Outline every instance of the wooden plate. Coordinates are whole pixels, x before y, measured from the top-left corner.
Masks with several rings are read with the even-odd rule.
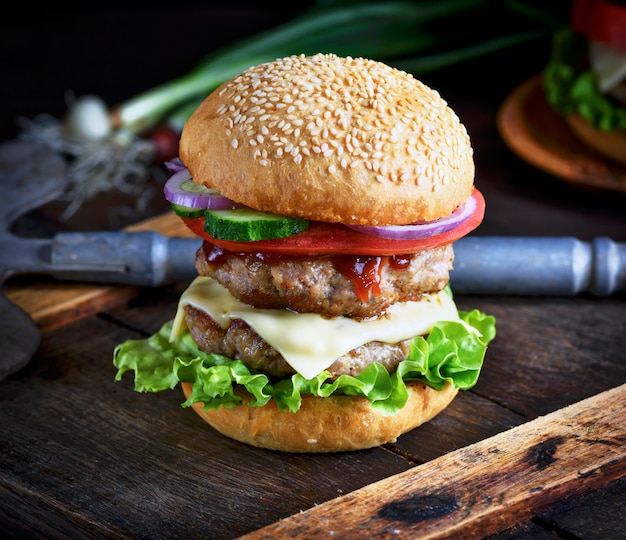
[[[498,111],[497,120],[498,129],[506,145],[520,157],[532,165],[562,180],[581,187],[617,191],[626,193],[626,168],[611,162],[589,148],[574,135],[563,118],[554,112],[546,102],[541,85],[540,75],[536,75],[523,83],[508,96]]]

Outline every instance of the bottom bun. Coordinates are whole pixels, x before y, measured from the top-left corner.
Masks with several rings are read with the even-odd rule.
[[[192,407],[199,416],[220,433],[230,438],[257,447],[288,452],[337,452],[364,449],[395,441],[401,435],[438,415],[454,398],[459,390],[448,384],[442,391],[435,390],[422,383],[411,382],[407,384],[408,400],[404,408],[394,416],[385,416],[372,409],[368,400],[358,397],[339,395],[323,398],[306,395],[302,397],[301,408],[295,413],[279,410],[274,401],[262,407],[250,407],[245,404],[253,397],[242,387],[236,386],[235,393],[243,398],[243,403],[233,408],[205,411],[202,403],[194,403]],[[191,392],[191,383],[182,383],[183,392],[188,399]]]
[[[626,130],[618,130],[606,131],[595,128],[579,115],[571,115],[567,117],[567,122],[570,128],[578,138],[591,148],[609,159],[622,165],[626,165]]]

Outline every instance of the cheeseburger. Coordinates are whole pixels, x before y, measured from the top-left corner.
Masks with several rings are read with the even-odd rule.
[[[137,391],[160,391],[181,385],[186,401],[207,423],[224,435],[257,447],[292,452],[333,452],[367,448],[387,443],[435,416],[449,404],[458,392],[476,384],[488,342],[495,336],[494,318],[477,311],[458,312],[448,284],[453,261],[453,242],[477,227],[484,216],[484,200],[474,186],[473,152],[465,128],[440,95],[410,75],[376,61],[322,54],[284,58],[247,69],[211,93],[186,122],[180,139],[180,159],[169,163],[172,174],[165,187],[165,196],[190,229],[204,240],[194,261],[199,275],[182,295],[175,316],[149,339],[126,341],[114,350],[118,381],[126,371],[134,370]]]
[[[555,34],[550,60],[543,74],[543,85],[548,102],[556,112],[563,116],[572,131],[581,141],[604,157],[621,165],[626,165],[626,2],[614,0],[573,0],[569,27]]]

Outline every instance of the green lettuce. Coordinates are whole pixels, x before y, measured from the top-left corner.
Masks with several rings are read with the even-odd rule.
[[[542,75],[542,82],[547,102],[555,111],[564,116],[577,113],[594,127],[605,131],[621,129],[626,129],[626,108],[600,91],[595,74],[588,67],[586,61],[588,46],[588,42],[585,37],[569,29],[565,29],[554,35],[551,57]]]
[[[299,409],[302,395],[309,394],[322,397],[338,394],[364,397],[370,401],[373,408],[384,414],[393,415],[403,407],[407,399],[406,381],[420,381],[439,391],[447,383],[464,390],[476,385],[488,343],[495,337],[495,318],[476,310],[468,312],[459,311],[460,318],[476,332],[459,322],[441,322],[436,324],[427,337],[417,337],[412,340],[410,356],[391,375],[380,363],[373,363],[357,376],[342,375],[332,381],[329,371],[323,371],[311,380],[297,374],[280,380],[250,370],[243,362],[220,355],[201,351],[187,332],[173,342],[169,340],[173,321],[166,322],[157,333],[146,339],[129,340],[117,346],[114,352],[114,364],[117,369],[115,380],[119,381],[128,370],[134,372],[134,389],[139,392],[157,392],[174,388],[181,382],[192,383],[192,393],[182,405],[187,407],[196,402],[204,403],[204,409],[230,408],[241,404],[241,398],[234,393],[235,384],[243,385],[253,397],[248,406],[263,406],[273,399],[280,409],[295,412]]]

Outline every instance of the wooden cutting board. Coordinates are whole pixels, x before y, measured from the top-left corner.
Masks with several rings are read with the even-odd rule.
[[[243,537],[247,540],[286,538],[312,539],[333,537],[344,538],[406,538],[437,539],[454,538],[473,539],[483,538],[528,519],[535,513],[557,501],[585,494],[626,475],[626,447],[624,443],[624,418],[626,414],[626,384],[565,408],[375,483],[287,518]]]
[[[110,285],[63,282],[50,278],[38,276],[29,276],[12,279],[4,287],[5,295],[29,314],[39,327],[42,334],[63,326],[79,319],[122,303],[137,294],[137,287]],[[125,229],[131,231],[156,231],[168,236],[178,236],[193,237],[192,233],[172,211],[132,226]]]

